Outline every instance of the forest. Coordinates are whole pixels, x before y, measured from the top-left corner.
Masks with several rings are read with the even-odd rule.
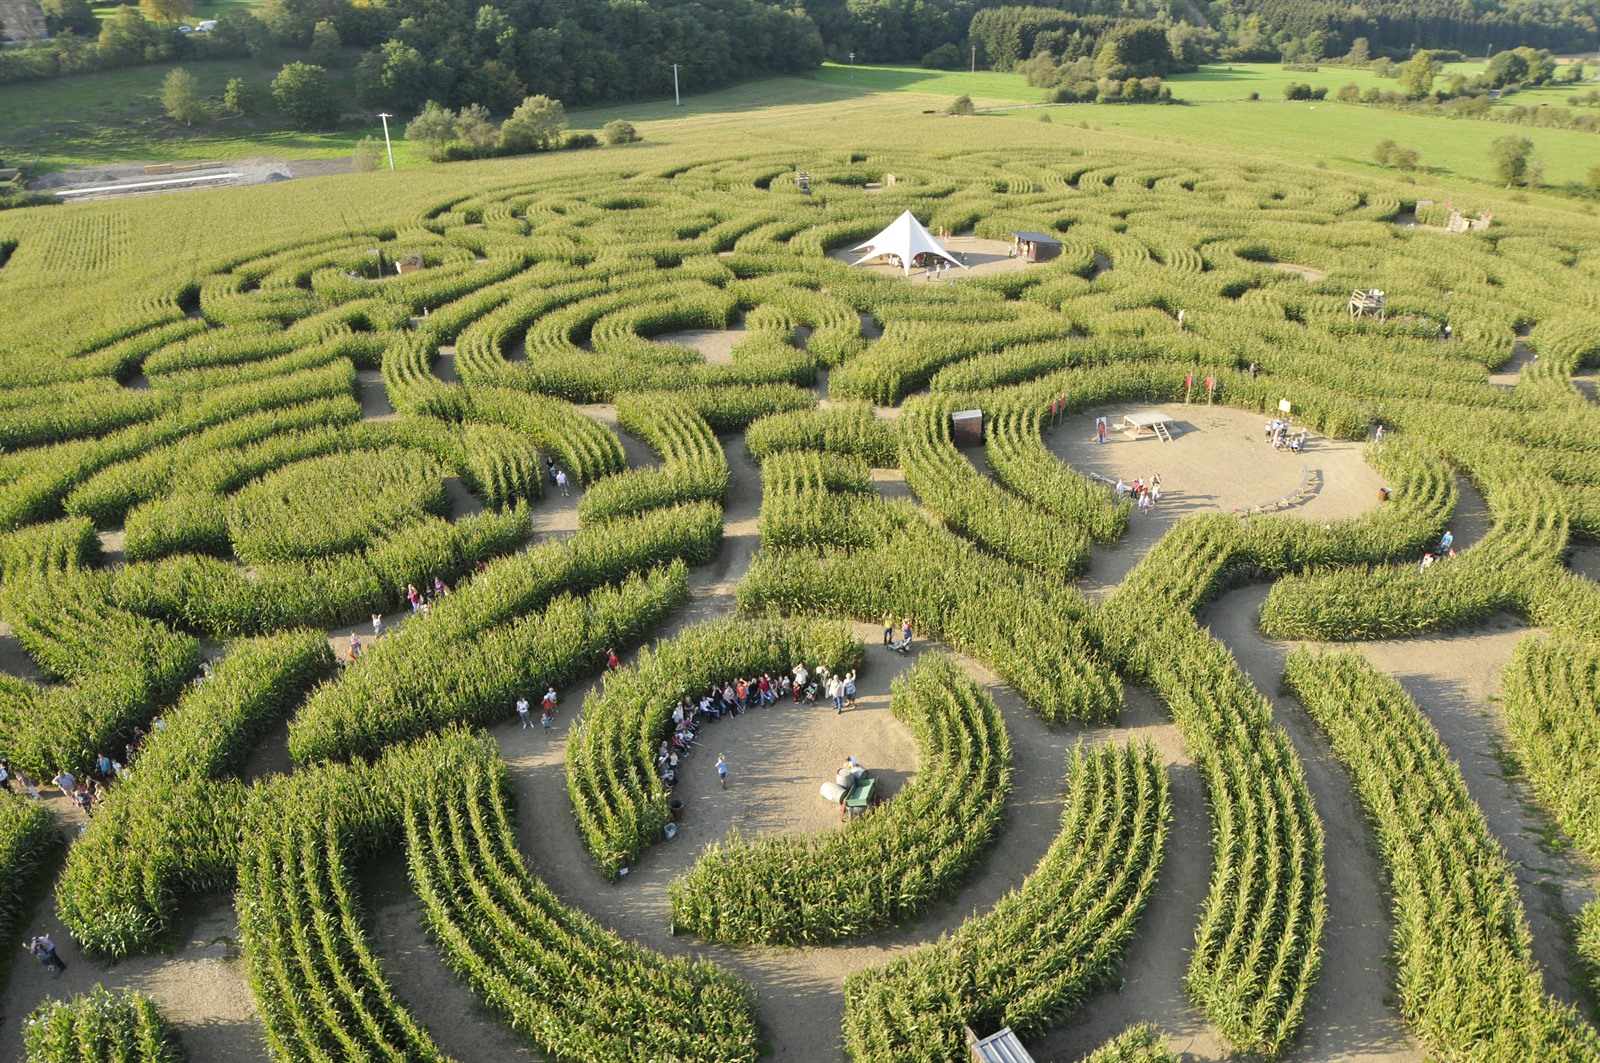
[[[752,78],[804,72],[826,59],[867,63],[919,62],[931,68],[1009,69],[1044,52],[1060,63],[1097,54],[1107,33],[1157,28],[1171,41],[1172,70],[1190,69],[1199,61],[1314,61],[1345,55],[1360,41],[1373,58],[1404,59],[1421,47],[1477,56],[1524,45],[1567,54],[1600,46],[1600,25],[1592,8],[1543,0],[1370,0],[1360,4],[1315,0],[1042,0],[1025,6],[990,0],[507,0],[267,0],[261,8],[228,10],[210,34],[182,34],[177,23],[194,13],[193,0],[143,0],[100,22],[86,0],[44,0],[56,39],[0,52],[0,83],[74,74],[141,63],[260,55],[273,47],[363,48],[354,84],[360,103],[414,113],[429,99],[454,107],[477,103],[504,115],[530,94],[544,94],[572,106],[665,95],[677,81],[688,92],[702,92]]]

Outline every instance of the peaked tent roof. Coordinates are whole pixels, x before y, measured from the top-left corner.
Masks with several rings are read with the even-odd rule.
[[[932,254],[963,268],[968,267],[943,249],[908,209],[877,235],[853,250],[866,253],[851,265],[859,265],[885,255],[895,255],[899,257],[905,275],[909,276],[912,261],[918,254]]]

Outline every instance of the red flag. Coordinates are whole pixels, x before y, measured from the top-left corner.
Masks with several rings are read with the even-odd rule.
[[[1051,412],[1053,417],[1059,414],[1060,405],[1059,400],[1053,400],[1051,407]]]
[[[1206,379],[1206,386],[1208,391],[1214,391],[1215,381],[1213,376],[1208,375]]]
[[[1188,388],[1192,388],[1193,380],[1193,374],[1191,373],[1186,375],[1185,382],[1186,389]]]

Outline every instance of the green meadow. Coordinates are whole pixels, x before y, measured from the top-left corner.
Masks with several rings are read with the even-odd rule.
[[[1367,70],[1325,66],[1315,72],[1286,70],[1278,64],[1218,64],[1168,79],[1178,104],[1165,106],[1045,105],[1042,92],[1013,73],[926,70],[912,66],[827,63],[809,76],[766,79],[701,94],[688,85],[678,104],[671,98],[625,102],[568,112],[573,129],[596,130],[617,117],[634,122],[648,138],[688,123],[702,129],[750,126],[751,137],[782,143],[797,123],[936,121],[955,97],[969,95],[989,120],[1061,122],[1183,146],[1216,148],[1246,156],[1370,171],[1372,146],[1384,138],[1419,151],[1425,170],[1413,178],[1423,184],[1444,176],[1490,182],[1489,145],[1498,137],[1513,133],[1531,138],[1550,184],[1579,184],[1599,153],[1594,134],[1411,114],[1326,100],[1290,102],[1282,98],[1285,84],[1302,82],[1335,91],[1345,83],[1389,89],[1397,84]],[[39,173],[101,162],[204,160],[266,156],[295,160],[347,158],[363,136],[382,136],[376,115],[363,115],[351,98],[342,127],[326,134],[291,131],[271,112],[270,83],[286,55],[266,59],[185,64],[217,105],[230,78],[243,77],[253,86],[262,114],[240,118],[221,117],[187,130],[164,117],[159,99],[162,80],[173,66],[152,66],[0,88],[0,153]],[[1563,105],[1583,87],[1563,86],[1515,94],[1502,103]],[[405,115],[391,125],[399,167],[427,165],[403,138]],[[330,73],[343,93],[353,94],[353,61]],[[1474,72],[1482,64],[1455,64],[1449,71]]]

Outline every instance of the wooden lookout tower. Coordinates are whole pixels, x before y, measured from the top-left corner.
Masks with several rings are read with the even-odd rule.
[[[1357,289],[1352,292],[1348,306],[1350,318],[1353,320],[1360,317],[1371,316],[1381,321],[1386,319],[1385,293],[1377,289]]]

